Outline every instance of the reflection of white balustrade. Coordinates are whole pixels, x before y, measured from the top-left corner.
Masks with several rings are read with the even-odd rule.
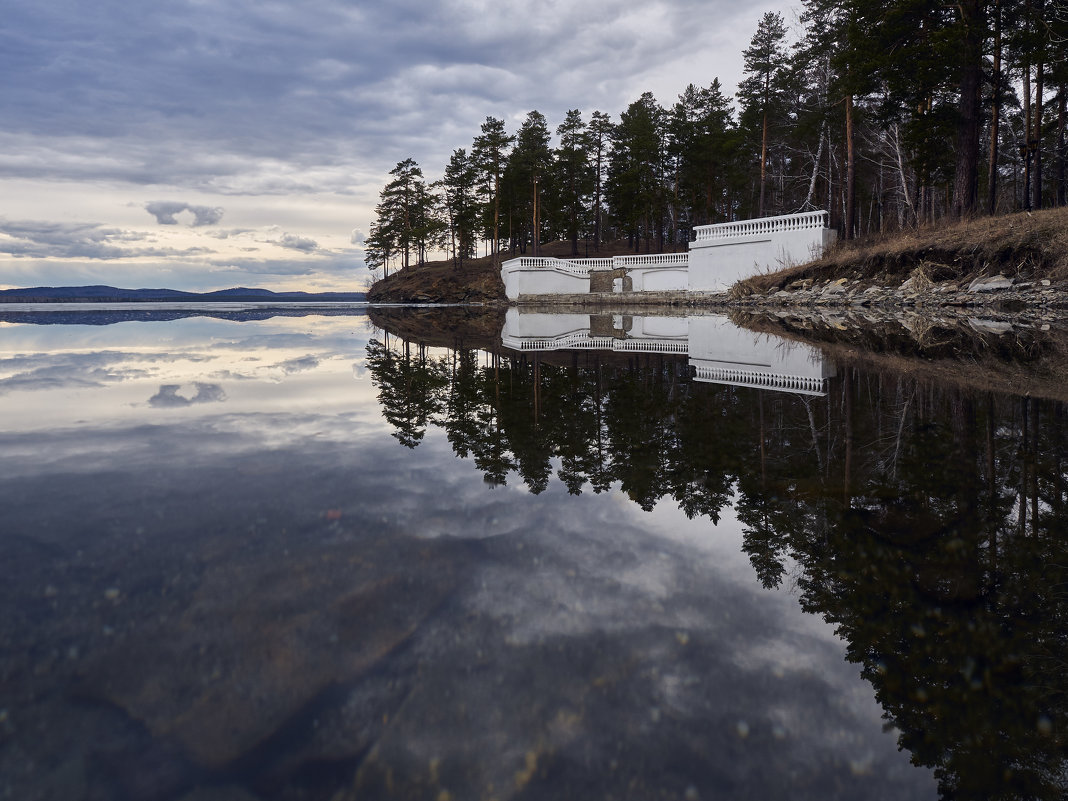
[[[643,353],[688,356],[696,381],[789,392],[808,395],[825,395],[826,380],[835,373],[834,368],[816,348],[739,328],[723,315],[701,315],[684,317],[649,315],[612,315],[611,323],[616,335],[593,335],[597,328],[588,314],[522,313],[516,307],[507,311],[502,340],[505,347],[522,352],[574,350],[579,351],[601,350],[619,353]],[[600,325],[610,322],[602,318]]]
[[[744,237],[766,236],[774,233],[824,228],[829,214],[823,210],[809,212],[702,226],[695,227],[695,242],[701,242],[711,240]]]
[[[771,389],[801,394],[821,396],[827,394],[824,390],[825,379],[813,377],[767,373],[733,368],[695,366],[695,380],[704,382],[728,384],[732,386]]]
[[[502,344],[506,347],[523,352],[529,352],[563,350],[611,350],[614,339],[610,337],[594,337],[585,332],[576,334],[569,334],[553,337],[519,337],[506,335],[502,336]]]
[[[621,352],[662,353],[684,355],[688,354],[688,342],[683,340],[619,339],[614,337],[594,336],[586,332],[575,332],[556,336],[542,337],[516,336],[505,333],[502,337],[502,344],[511,349],[523,352],[566,350],[606,350]]]
[[[613,339],[611,347],[613,351],[626,352],[665,353],[681,355],[688,355],[689,347],[688,341],[657,340],[645,339]]]

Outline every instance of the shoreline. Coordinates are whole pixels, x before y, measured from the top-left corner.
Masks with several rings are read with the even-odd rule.
[[[746,294],[736,288],[722,293],[667,292],[651,293],[596,293],[577,295],[527,295],[507,304],[519,308],[606,308],[617,307],[651,309],[707,308],[751,312],[763,312],[815,310],[836,313],[922,314],[960,316],[974,316],[974,312],[1001,317],[1068,319],[1068,283],[1047,280],[1018,281],[997,275],[973,281],[964,288],[950,281],[917,287],[911,278],[898,287],[883,286],[870,281],[842,279],[824,281],[808,279],[772,293],[751,292]]]

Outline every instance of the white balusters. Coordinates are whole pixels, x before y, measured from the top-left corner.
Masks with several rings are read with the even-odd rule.
[[[751,237],[766,235],[782,231],[792,231],[825,228],[828,215],[826,211],[813,211],[810,212],[703,226],[694,228],[696,241]]]

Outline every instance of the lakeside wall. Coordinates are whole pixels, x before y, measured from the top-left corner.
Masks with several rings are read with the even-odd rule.
[[[572,259],[522,257],[502,263],[502,276],[508,300],[515,301],[531,295],[543,300],[555,295],[578,295],[590,293],[594,273],[623,271],[625,277],[612,280],[612,292],[674,292],[725,293],[736,281],[817,258],[835,241],[835,231],[826,228],[827,211],[803,213],[697,227],[687,253],[655,254],[593,259]]]

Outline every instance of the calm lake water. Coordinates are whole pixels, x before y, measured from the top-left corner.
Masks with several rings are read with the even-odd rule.
[[[108,312],[2,316],[0,346],[0,798],[218,801],[260,799],[899,799],[1062,798],[1068,787],[1068,542],[1065,522],[1068,382],[1048,367],[1057,343],[980,324],[964,365],[952,382],[904,362],[851,359],[856,352],[747,332],[723,317],[515,314],[470,334],[452,323],[425,334],[429,312],[392,311],[393,332],[376,328],[364,312],[301,315]],[[979,381],[977,351],[993,353],[993,373]]]

